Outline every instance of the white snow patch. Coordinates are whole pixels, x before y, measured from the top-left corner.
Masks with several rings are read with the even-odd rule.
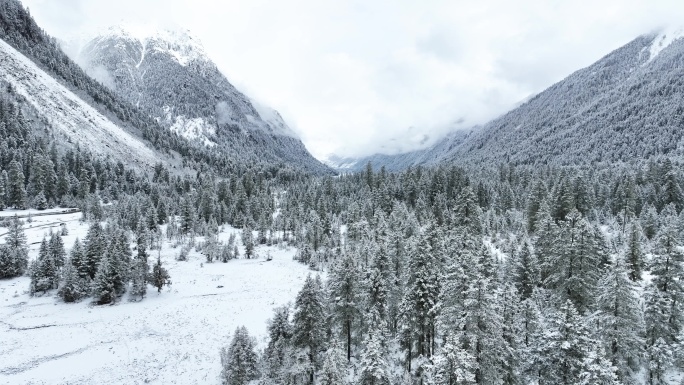
[[[100,155],[108,155],[127,164],[134,163],[140,166],[151,166],[157,161],[155,153],[141,141],[118,126],[69,90],[27,58],[4,41],[0,39],[0,78],[12,84],[17,93],[24,97],[50,125],[63,133],[71,142],[79,143],[81,147]]]
[[[165,118],[168,123],[170,123],[170,130],[187,139],[192,140],[198,140],[206,146],[213,146],[216,144],[208,138],[216,134],[216,127],[202,118],[188,118],[183,115],[173,116],[171,107],[167,106],[164,108]]]
[[[684,37],[684,26],[677,27],[670,27],[666,28],[659,33],[653,41],[649,49],[650,56],[648,62],[652,61],[656,56],[676,40],[680,38]]]
[[[292,260],[295,250],[272,247],[257,247],[258,256],[270,253],[274,260],[268,262],[262,259],[243,259],[207,264],[204,257],[192,249],[187,262],[175,261],[178,250],[164,242],[160,256],[171,276],[172,286],[159,293],[149,286],[147,297],[139,302],[129,302],[126,296],[114,306],[93,306],[88,299],[76,304],[64,304],[53,294],[33,298],[28,295],[29,278],[25,277],[0,281],[0,383],[17,384],[117,383],[184,384],[218,383],[220,370],[219,348],[227,345],[236,326],[245,325],[263,349],[265,344],[267,319],[271,317],[273,308],[293,301],[309,272],[306,266]],[[25,223],[26,233],[31,244],[30,256],[35,259],[42,235],[49,231],[50,222],[66,223],[70,233],[64,240],[68,252],[77,236],[83,241],[89,225],[79,222],[80,213],[33,217],[33,223]],[[238,229],[227,228],[219,237],[225,240],[230,233],[240,234]],[[151,260],[157,259],[157,251],[151,251]]]

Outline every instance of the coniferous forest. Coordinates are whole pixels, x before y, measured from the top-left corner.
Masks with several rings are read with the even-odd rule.
[[[8,229],[0,246],[0,279],[7,281],[28,275],[30,297],[54,296],[61,303],[90,303],[94,312],[127,299],[135,303],[167,290],[175,280],[158,252],[163,241],[178,247],[177,261],[184,263],[193,247],[207,257],[201,268],[209,270],[232,259],[256,259],[258,246],[296,247],[295,260],[309,269],[303,285],[290,304],[274,304],[265,340],[257,340],[250,331],[264,325],[245,325],[222,333],[231,335],[222,350],[209,353],[220,358],[220,382],[230,385],[343,385],[437,385],[676,384],[684,380],[684,183],[681,158],[667,150],[625,161],[625,141],[621,141],[619,161],[588,163],[554,162],[552,153],[518,156],[514,161],[476,162],[471,159],[501,159],[495,152],[391,172],[368,163],[363,171],[333,176],[328,167],[310,162],[298,169],[293,157],[283,162],[261,160],[255,150],[243,155],[187,140],[159,125],[150,115],[90,78],[65,56],[16,0],[0,0],[0,37],[156,150],[161,160],[150,169],[98,154],[63,139],[12,84],[0,80],[0,211],[65,208],[80,212],[88,234],[71,244],[63,243],[68,228],[29,241],[25,233],[29,221],[16,215],[3,217],[1,227]],[[241,231],[225,243],[217,237],[224,225]],[[643,146],[659,147],[658,129]],[[667,131],[667,138],[683,135],[681,125]],[[235,149],[250,141],[245,138],[224,148]],[[30,243],[38,244],[36,257],[29,257]],[[563,142],[588,139],[563,136]]]

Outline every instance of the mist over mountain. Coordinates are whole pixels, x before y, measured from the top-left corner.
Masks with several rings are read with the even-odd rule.
[[[341,169],[350,168],[359,171],[369,160],[376,166],[395,170],[417,165],[454,164],[479,164],[483,162],[511,162],[515,164],[555,164],[560,165],[625,162],[665,155],[682,156],[682,131],[684,123],[684,83],[681,79],[684,72],[684,41],[681,29],[669,28],[661,32],[641,36],[593,64],[570,75],[506,114],[470,131],[467,135],[454,133],[444,138],[429,149],[397,155],[375,155],[371,157],[336,159],[328,164]],[[452,135],[464,138],[455,142]]]

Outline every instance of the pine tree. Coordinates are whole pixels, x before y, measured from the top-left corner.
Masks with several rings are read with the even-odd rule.
[[[146,295],[149,270],[148,261],[148,255],[146,249],[146,239],[144,235],[140,235],[137,240],[137,255],[131,266],[131,278],[132,282],[131,287],[130,294],[133,299],[140,297],[141,300]]]
[[[311,370],[309,370],[309,384],[313,384],[314,380],[314,368],[318,368],[318,355],[322,348],[325,340],[325,318],[323,296],[320,280],[314,279],[309,275],[306,280],[303,287],[297,296],[295,303],[295,309],[293,327],[293,341],[294,347],[306,353]]]
[[[585,371],[587,359],[590,358],[596,344],[591,338],[585,322],[575,308],[572,302],[568,299],[561,307],[559,313],[553,318],[553,328],[546,337],[546,345],[543,353],[549,362],[548,371],[543,372],[544,384],[574,385],[580,383],[580,379]]]
[[[540,209],[541,202],[545,200],[547,194],[546,187],[542,181],[538,180],[528,198],[528,202],[526,214],[527,214],[527,228],[530,233],[535,233],[537,229],[537,225],[538,219],[537,215]]]
[[[432,377],[432,385],[472,385],[477,384],[475,374],[478,368],[475,358],[466,350],[461,348],[458,341],[460,338],[456,336],[448,336],[440,352],[434,358],[434,363]]]
[[[629,276],[632,281],[641,281],[644,262],[643,252],[641,248],[642,241],[641,230],[637,222],[633,222],[631,228],[628,241],[628,248],[626,257],[629,270]]]
[[[38,259],[32,264],[30,275],[31,279],[30,286],[30,293],[33,295],[38,292],[46,293],[47,291],[58,288],[59,278],[59,271],[52,254],[49,249],[47,240],[44,237],[40,246]]]
[[[89,228],[84,241],[84,258],[86,271],[90,279],[94,279],[99,267],[99,265],[105,253],[107,242],[105,236],[104,231],[99,222],[94,222]]]
[[[594,291],[601,272],[602,262],[606,257],[605,242],[601,234],[597,231],[574,209],[565,216],[566,220],[562,222],[559,233],[559,237],[555,240],[551,253],[547,256],[546,265],[541,269],[549,273],[544,283],[545,287],[554,290],[561,303],[568,299],[572,300],[577,310],[584,313],[593,306]]]
[[[83,281],[87,282],[90,280],[88,263],[86,257],[84,247],[77,237],[74,243],[70,252],[70,260],[76,271],[76,273]]]
[[[318,376],[320,385],[343,385],[347,383],[347,362],[345,359],[345,355],[338,343],[337,339],[333,339],[333,340],[325,354],[322,369]]]
[[[245,248],[245,256],[248,260],[253,256],[254,252],[254,240],[251,227],[245,226],[242,231],[241,235],[241,239],[243,244]]]
[[[643,320],[636,286],[629,276],[630,273],[622,256],[618,255],[612,265],[606,270],[606,274],[601,278],[598,287],[598,321],[605,348],[608,353],[607,357],[613,366],[617,368],[617,378],[624,383],[633,383],[633,377],[640,367],[640,359],[643,342],[641,338],[643,330]]]
[[[23,224],[16,215],[10,221],[6,237],[5,246],[0,249],[0,278],[10,278],[23,275],[26,271],[28,267],[28,252],[27,239],[23,229]]]
[[[87,285],[84,281],[84,279],[78,275],[76,267],[73,264],[71,258],[65,262],[62,274],[62,283],[58,293],[59,297],[65,302],[76,302],[87,295]]]
[[[537,259],[532,250],[529,240],[525,239],[522,243],[521,249],[515,256],[514,267],[513,267],[515,282],[522,300],[530,298],[534,289],[541,285],[540,268]]]
[[[388,369],[388,364],[386,360],[387,354],[383,346],[382,335],[377,328],[369,334],[364,342],[365,347],[361,357],[359,378],[358,383],[361,385],[390,385]]]
[[[8,205],[18,209],[26,209],[27,197],[24,182],[25,177],[20,164],[14,159],[9,166],[9,170],[8,181],[9,185],[8,198]]]
[[[351,360],[352,344],[352,335],[357,317],[359,317],[360,310],[359,287],[358,289],[359,276],[354,258],[348,252],[338,264],[334,265],[330,275],[329,286],[330,302],[332,306],[332,317],[335,324],[339,326],[344,336],[346,347],[347,360]]]
[[[684,285],[680,279],[684,274],[684,256],[677,241],[677,235],[672,226],[667,226],[659,236],[657,249],[652,258],[650,268],[653,278],[646,288],[645,299],[646,350],[649,370],[649,384],[664,384],[663,376],[673,363],[673,353],[679,345],[679,337],[683,323]]]
[[[58,268],[62,268],[65,264],[66,253],[64,248],[64,244],[61,237],[58,233],[52,233],[50,237],[49,244],[49,250],[55,263]]]
[[[117,299],[116,285],[118,277],[117,269],[116,256],[115,254],[108,250],[101,259],[99,263],[97,272],[93,281],[92,294],[98,304],[108,304],[113,302]]]
[[[151,283],[154,287],[158,289],[158,293],[160,293],[163,287],[171,284],[170,276],[167,270],[162,266],[161,261],[159,256],[154,266],[151,276],[149,278]]]
[[[236,328],[230,344],[228,348],[222,348],[221,355],[222,373],[221,371],[222,383],[225,385],[246,385],[258,377],[257,362],[257,355],[255,351],[255,342],[253,338],[249,336],[247,329],[243,326]]]
[[[290,311],[286,305],[275,309],[273,318],[269,320],[267,328],[268,330],[269,341],[264,353],[268,375],[272,379],[282,381],[286,374],[285,363],[290,358],[287,354],[292,352],[292,326],[289,320]]]

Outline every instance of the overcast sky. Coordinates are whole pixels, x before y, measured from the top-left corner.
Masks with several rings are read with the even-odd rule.
[[[322,157],[327,154],[356,155],[413,149],[421,143],[430,144],[452,127],[479,124],[499,115],[578,69],[586,66],[641,34],[651,32],[665,25],[684,24],[684,2],[680,0],[561,0],[472,1],[358,0],[340,1],[318,0],[192,0],[22,0],[42,27],[50,34],[63,39],[90,34],[121,22],[151,24],[176,24],[188,29],[203,42],[206,51],[233,84],[248,95],[278,109],[315,156]]]

